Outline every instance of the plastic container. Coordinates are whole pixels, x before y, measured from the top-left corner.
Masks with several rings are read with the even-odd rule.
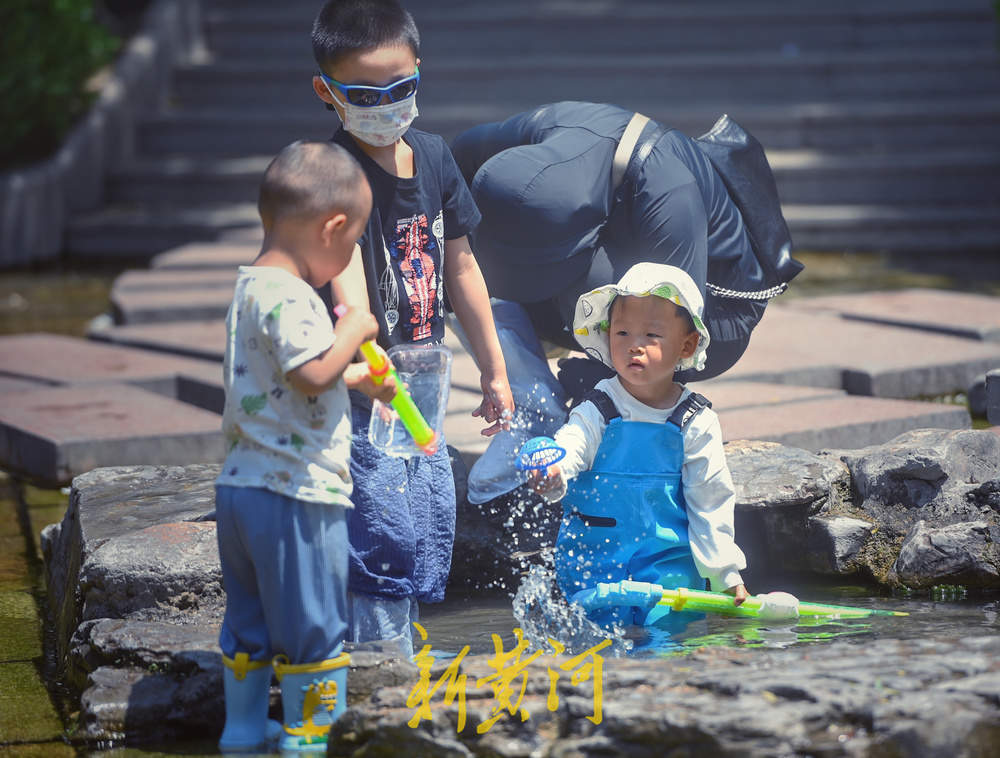
[[[450,385],[452,354],[448,348],[442,345],[415,346],[411,345],[398,345],[389,349],[388,354],[399,377],[405,384],[413,401],[440,441],[443,437],[443,426]],[[424,454],[391,406],[376,400],[373,405],[368,434],[369,441],[390,456],[407,458]]]

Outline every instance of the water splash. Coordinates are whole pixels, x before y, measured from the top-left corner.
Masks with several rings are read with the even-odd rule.
[[[607,639],[612,639],[612,645],[604,650],[602,654],[615,657],[626,656],[633,646],[622,627],[616,626],[609,630],[595,624],[588,619],[580,606],[566,602],[557,589],[554,573],[549,566],[533,565],[522,579],[513,599],[513,613],[528,640],[538,647],[544,647],[549,639],[554,639],[566,646],[567,652],[573,654],[581,653]]]

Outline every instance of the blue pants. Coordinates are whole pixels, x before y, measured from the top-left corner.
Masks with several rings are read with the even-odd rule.
[[[216,485],[217,534],[226,600],[226,610],[219,641],[223,654],[231,658],[243,651],[254,661],[269,660],[275,654],[284,653],[291,663],[310,663],[338,656],[346,633],[347,601],[347,531],[344,507],[300,501],[265,489]]]
[[[355,507],[348,512],[347,523],[350,547],[349,568],[349,590],[354,593],[386,598],[413,597],[422,602],[439,602],[443,599],[449,573],[455,532],[456,497],[449,455],[443,439],[435,455],[403,459],[390,457],[371,445],[367,437],[371,411],[370,400],[352,391],[352,443],[351,474],[354,486],[352,501]]]

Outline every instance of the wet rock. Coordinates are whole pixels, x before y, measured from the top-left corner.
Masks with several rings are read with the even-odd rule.
[[[914,525],[906,536],[892,570],[900,582],[914,588],[928,587],[936,582],[981,587],[1000,587],[1000,526],[983,521],[961,522],[934,529],[921,520]]]
[[[876,525],[871,537],[855,557],[854,564],[863,567],[876,580],[892,584],[907,576],[906,584],[923,587],[940,582],[953,582],[955,567],[966,566],[960,573],[974,586],[999,587],[1000,583],[996,573],[972,567],[982,561],[989,563],[991,553],[982,554],[975,560],[965,551],[977,543],[985,549],[988,545],[980,539],[954,540],[955,530],[947,531],[936,544],[938,550],[948,553],[933,561],[916,547],[920,542],[915,542],[901,566],[906,567],[903,573],[892,568],[912,530],[918,522],[924,522],[923,530],[937,531],[949,526],[972,522],[983,522],[991,528],[1000,524],[1000,512],[995,504],[995,493],[1000,492],[1000,436],[986,431],[954,431],[926,429],[908,432],[883,445],[852,451],[830,451],[829,455],[839,457],[849,468],[854,491],[854,508],[860,517]]]
[[[80,571],[87,571],[94,552],[110,540],[126,538],[143,529],[168,523],[201,521],[210,517],[214,509],[214,481],[220,467],[212,465],[184,466],[135,466],[102,468],[74,478],[67,512],[62,521],[43,530],[41,543],[45,564],[50,622],[54,629],[57,661],[64,661],[69,640],[82,618],[82,612],[87,600],[86,591],[80,585]]]
[[[158,742],[195,737],[215,737],[221,732],[224,703],[220,674],[205,672],[180,677],[170,674],[161,674],[138,668],[104,666],[92,672],[88,680],[88,686],[81,697],[80,720],[84,735],[90,740],[123,740],[131,743]]]
[[[725,449],[736,492],[736,531],[738,543],[746,554],[751,578],[764,566],[774,574],[814,570],[816,561],[808,550],[790,550],[789,545],[805,545],[811,540],[822,543],[820,527],[812,526],[810,519],[821,512],[841,509],[850,492],[850,482],[848,468],[840,460],[771,442],[741,440],[728,443]],[[820,562],[822,566],[837,565],[835,557],[825,556]]]
[[[108,539],[89,555],[79,574],[79,588],[82,600],[81,619],[104,618],[131,618],[137,620],[155,620],[170,619],[177,623],[181,611],[189,623],[204,623],[214,619],[221,620],[225,602],[214,522],[178,522],[154,525],[129,534]]]
[[[873,523],[860,519],[843,516],[820,516],[809,517],[807,524],[807,561],[810,569],[820,574],[837,575],[853,573],[857,567],[857,557],[869,539],[876,527]]]
[[[882,640],[783,650],[709,648],[667,659],[607,659],[594,672],[604,686],[600,697],[595,697],[591,679],[574,685],[557,658],[536,658],[519,679],[509,707],[499,701],[489,657],[475,656],[461,661],[465,698],[443,703],[443,686],[429,701],[430,720],[415,719],[416,707],[407,704],[411,688],[385,688],[368,702],[349,709],[332,730],[329,755],[574,756],[626,755],[636,758],[669,755],[822,755],[830,758],[899,755],[947,755],[986,756],[1000,741],[1000,638],[994,637],[909,642]],[[438,681],[443,669],[431,671],[431,683]],[[549,672],[556,672],[555,702]]]
[[[221,678],[222,663],[218,643],[218,625],[181,625],[173,623],[104,618],[83,622],[75,633],[71,644],[67,673],[67,683],[83,689],[90,674],[102,667],[131,667],[151,672],[168,673],[185,676],[200,672],[212,673]]]

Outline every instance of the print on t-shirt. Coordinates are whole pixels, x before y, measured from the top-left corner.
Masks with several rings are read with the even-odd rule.
[[[391,247],[393,258],[402,280],[409,305],[409,319],[405,327],[409,341],[416,342],[431,337],[434,324],[441,318],[438,306],[440,283],[440,272],[436,263],[441,255],[436,237],[430,233],[427,215],[420,213],[407,218],[396,220],[395,239]]]

